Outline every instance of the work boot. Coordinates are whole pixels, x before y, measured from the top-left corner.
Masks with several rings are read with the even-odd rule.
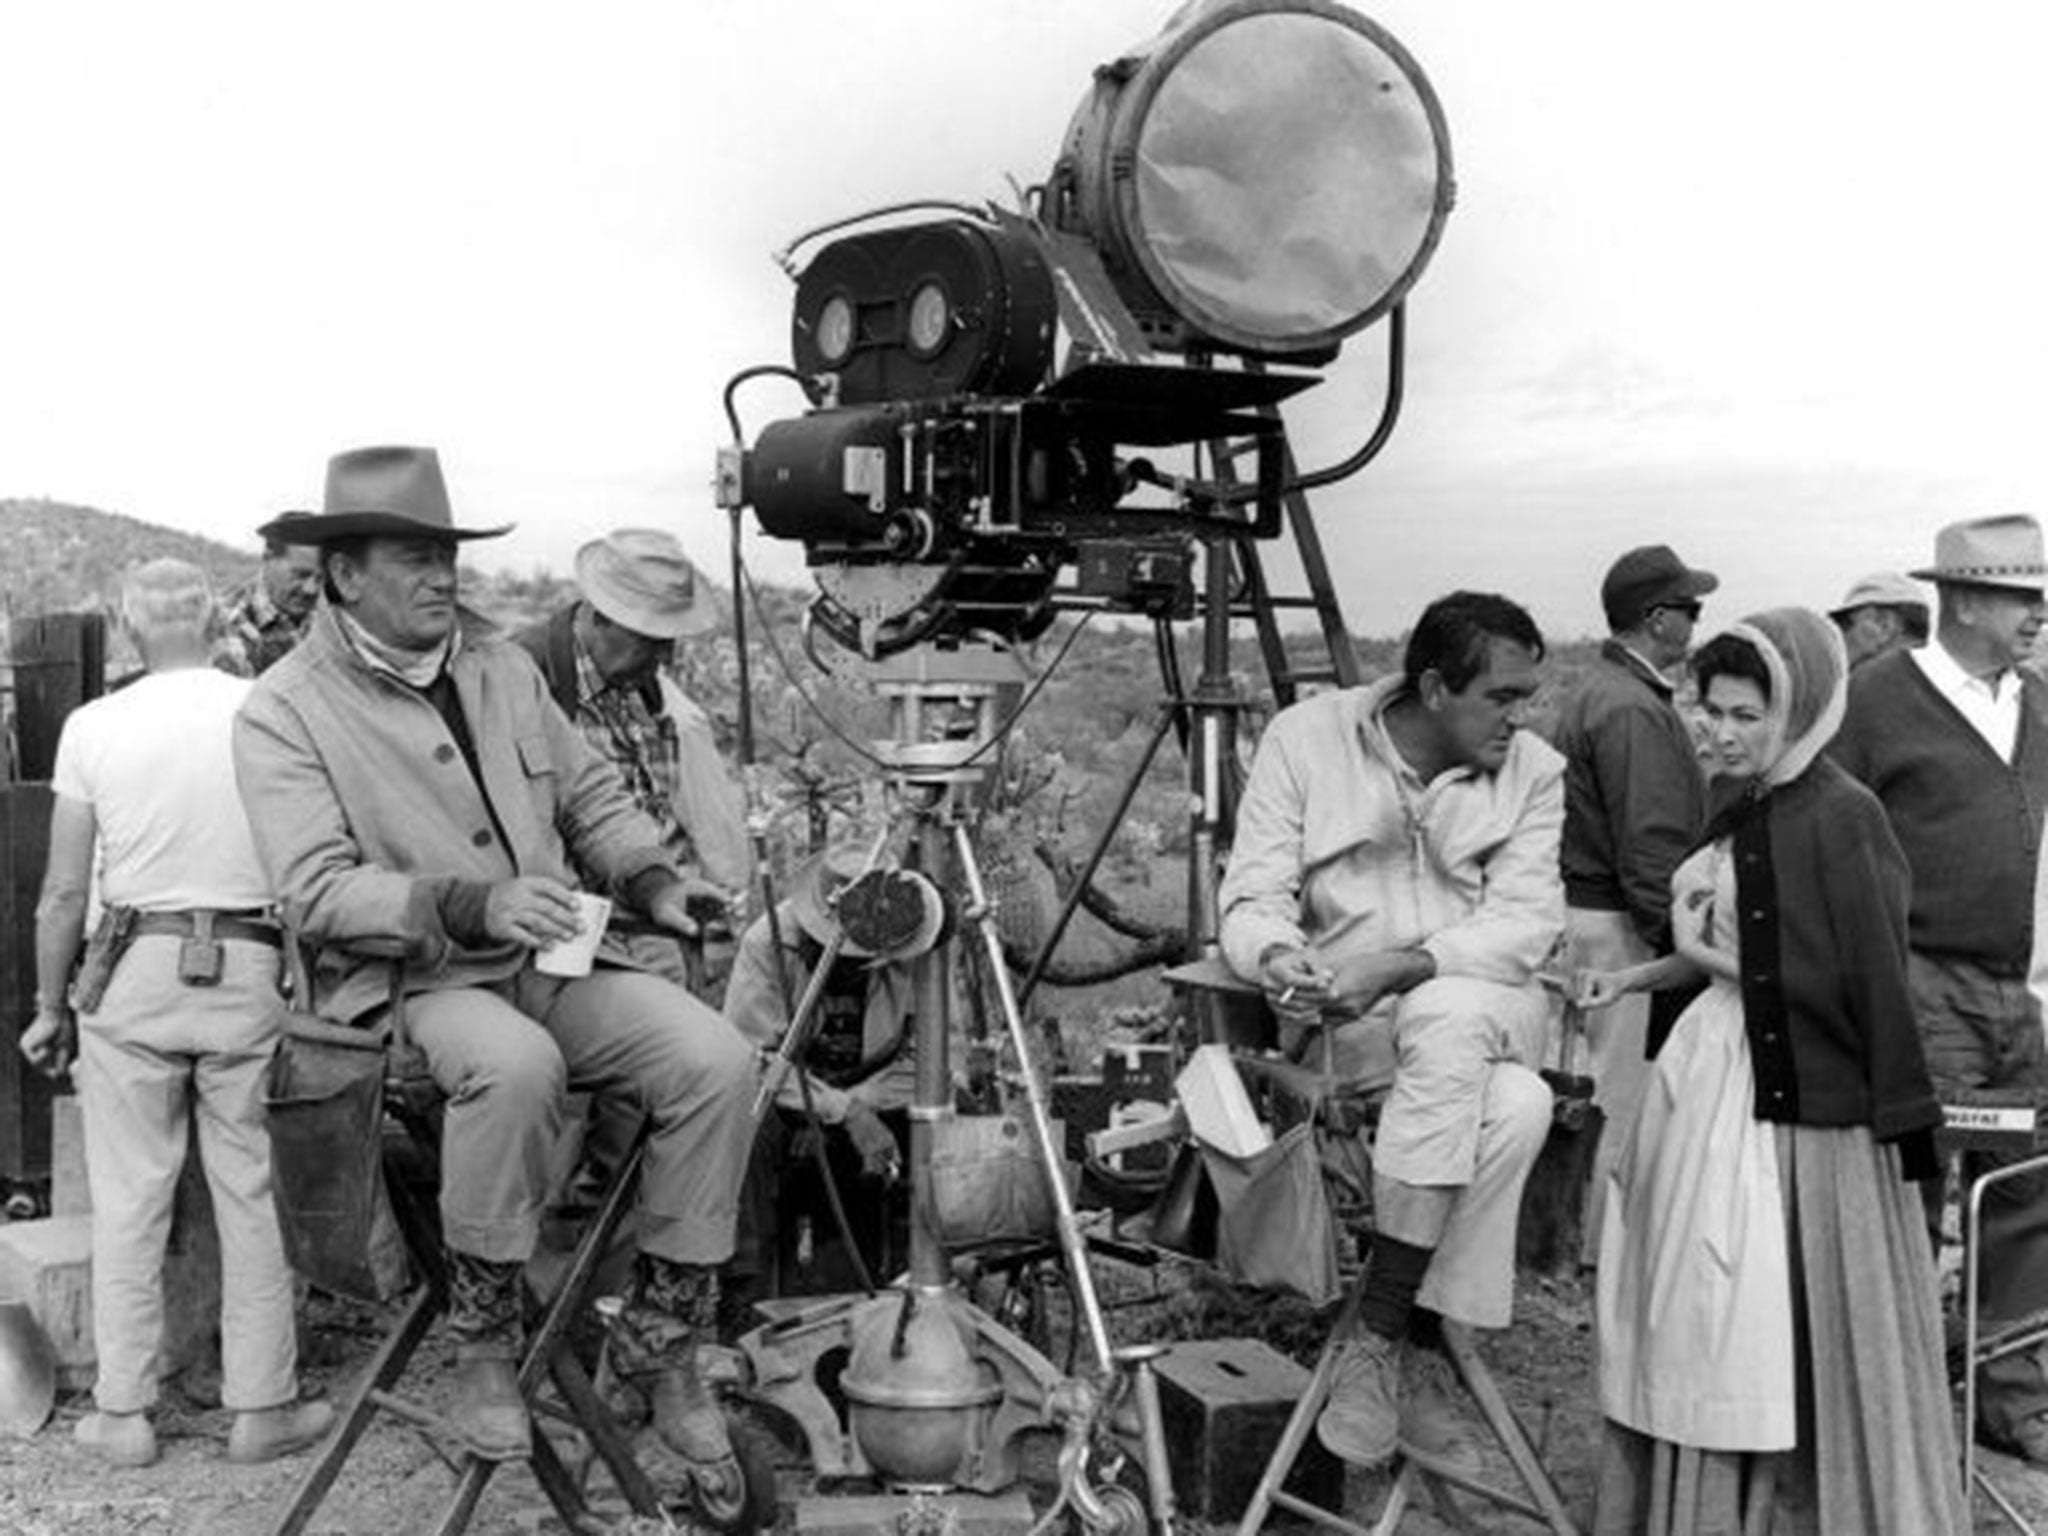
[[[133,1468],[145,1467],[155,1462],[158,1456],[157,1440],[146,1412],[96,1412],[86,1415],[74,1429],[74,1441],[114,1466]]]
[[[252,1464],[270,1461],[314,1444],[324,1436],[334,1421],[334,1412],[330,1404],[318,1400],[287,1403],[264,1409],[238,1412],[230,1431],[227,1448],[227,1459],[238,1464]]]
[[[1328,1397],[1316,1424],[1318,1436],[1327,1449],[1342,1459],[1364,1467],[1375,1467],[1391,1459],[1397,1448],[1401,1433],[1399,1349],[1394,1341],[1368,1330],[1340,1345],[1334,1365]]]
[[[1459,1387],[1451,1361],[1439,1350],[1408,1343],[1401,1348],[1403,1376],[1398,1418],[1398,1449],[1429,1468],[1474,1477],[1482,1470],[1480,1455],[1459,1405]]]
[[[700,1357],[702,1346],[715,1342],[719,1307],[719,1277],[715,1267],[680,1263],[642,1252],[637,1259],[632,1294],[626,1305],[609,1314],[615,1370],[648,1399],[654,1427],[664,1443],[687,1464],[703,1521],[718,1528],[736,1525],[747,1504],[747,1487],[732,1448],[722,1408],[705,1380]]]
[[[517,1377],[523,1342],[520,1262],[487,1260],[450,1250],[448,1328],[456,1347],[455,1397],[449,1411],[449,1420],[470,1453],[486,1461],[525,1460],[531,1453],[531,1427],[526,1403],[519,1391]]]

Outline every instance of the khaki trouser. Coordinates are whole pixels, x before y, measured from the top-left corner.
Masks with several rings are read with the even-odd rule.
[[[497,989],[455,988],[415,995],[406,1004],[411,1033],[448,1098],[443,1120],[441,1213],[446,1240],[458,1252],[496,1261],[525,1261],[536,1244],[569,1087],[622,1098],[653,1121],[641,1186],[638,1227],[641,1250],[676,1262],[716,1265],[731,1255],[739,1187],[751,1142],[755,1051],[721,1016],[674,985],[643,972],[601,967],[587,977],[565,980],[526,970]]]
[[[1465,978],[1439,978],[1402,995],[1390,1013],[1340,1028],[1336,1044],[1339,1070],[1371,1080],[1372,1070],[1359,1068],[1392,1045],[1394,1075],[1373,1146],[1374,1176],[1420,1190],[1454,1190],[1455,1198],[1442,1232],[1405,1232],[1388,1219],[1383,1195],[1380,1226],[1389,1236],[1435,1248],[1417,1300],[1424,1306],[1471,1326],[1499,1328],[1511,1320],[1517,1229],[1524,1185],[1548,1134],[1554,1096],[1529,1063],[1539,1059],[1549,1008],[1540,991]],[[1376,1049],[1366,1038],[1376,1031],[1381,1039]]]
[[[1580,1263],[1589,1267],[1597,1262],[1607,1186],[1614,1164],[1628,1144],[1649,1078],[1650,1064],[1645,1054],[1651,996],[1641,993],[1626,996],[1605,1009],[1577,1011],[1589,1048],[1588,1074],[1594,1079],[1594,1105],[1602,1111],[1602,1126],[1585,1207]],[[1571,974],[1583,970],[1610,971],[1655,958],[1626,913],[1572,908],[1567,910],[1567,965]]]
[[[178,1178],[187,1152],[187,1124],[195,1124],[221,1248],[222,1402],[238,1412],[279,1406],[297,1398],[294,1294],[272,1201],[270,1145],[262,1104],[263,1080],[283,1016],[277,949],[250,940],[224,939],[222,977],[216,986],[190,987],[177,980],[178,936],[146,935],[135,940],[120,961],[97,1011],[83,1018],[74,1079],[84,1123],[87,1176],[93,1207],[93,1321],[98,1359],[97,1404],[104,1412],[136,1412],[154,1404],[164,1324],[162,1269]]]

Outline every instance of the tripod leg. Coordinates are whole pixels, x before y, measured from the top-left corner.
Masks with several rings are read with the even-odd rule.
[[[1108,1379],[1115,1367],[1104,1316],[1074,1204],[1064,1176],[1064,1154],[1054,1140],[1047,1098],[1031,1063],[1029,1040],[1001,948],[1001,941],[990,918],[992,909],[967,827],[956,819],[952,825],[955,855],[968,886],[969,900],[963,915],[983,944],[1023,1083],[1040,1160],[1053,1199],[1061,1243],[1073,1284],[1074,1298],[1081,1310],[1094,1352],[1098,1377]]]

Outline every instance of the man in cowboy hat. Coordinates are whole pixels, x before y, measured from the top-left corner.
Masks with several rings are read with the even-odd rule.
[[[753,875],[744,794],[720,757],[708,714],[680,688],[669,668],[678,643],[710,632],[719,622],[713,603],[674,536],[662,530],[627,528],[583,545],[574,562],[580,598],[514,637],[538,662],[552,696],[598,753],[616,766],[639,806],[661,828],[663,847],[691,885],[689,894],[716,912],[745,895]],[[614,935],[639,963],[714,1002],[720,984],[677,936],[630,933]]]
[[[1893,572],[1875,572],[1856,580],[1829,614],[1843,636],[1852,670],[1890,651],[1925,645],[1930,635],[1929,607],[1923,592],[1906,576]]]
[[[1707,788],[1689,727],[1675,706],[1670,672],[1685,662],[1705,597],[1719,587],[1716,575],[1688,567],[1667,545],[1631,548],[1613,563],[1602,584],[1602,601],[1611,635],[1562,709],[1553,742],[1566,757],[1566,812],[1560,854],[1567,906],[1567,936],[1571,971],[1619,969],[1670,951],[1671,874],[1697,840],[1707,821]],[[1579,1016],[1589,1047],[1595,1098],[1605,1117],[1588,1191],[1581,1259],[1590,1265],[1597,1256],[1607,1175],[1627,1138],[1649,1076],[1645,1047],[1650,997],[1637,995]]]
[[[916,1059],[911,1024],[915,1011],[913,968],[901,959],[877,955],[841,933],[834,907],[841,892],[868,869],[868,844],[843,837],[798,867],[772,921],[764,912],[741,936],[726,997],[726,1016],[741,1034],[769,1052],[779,1049],[790,1026],[791,1000],[802,996],[835,935],[842,943],[810,1024],[802,1061],[803,1081],[790,1072],[777,1088],[778,1115],[763,1117],[744,1189],[734,1259],[727,1273],[734,1317],[743,1316],[746,1301],[782,1293],[784,1180],[807,1106],[821,1126],[844,1133],[826,1144],[838,1177],[850,1173],[891,1181],[901,1172],[901,1143],[888,1122],[904,1118],[916,1094]]]
[[[705,1511],[714,1518],[743,1509],[744,1492],[722,1417],[696,1369],[696,1346],[715,1325],[718,1270],[731,1253],[735,1201],[749,1140],[754,1051],[709,1007],[611,952],[587,976],[565,979],[535,970],[534,951],[578,932],[577,872],[654,923],[689,934],[684,882],[618,776],[554,705],[527,654],[457,612],[456,544],[507,531],[456,527],[433,450],[395,446],[340,453],[329,463],[324,508],[295,531],[319,547],[326,598],[304,642],[257,683],[236,724],[235,769],[259,847],[290,925],[322,946],[314,1006],[326,1016],[351,1021],[375,1012],[388,990],[388,967],[349,948],[357,940],[402,942],[411,1035],[447,1096],[442,1143],[440,1211],[450,1259],[450,1318],[459,1360],[453,1420],[476,1455],[515,1460],[530,1449],[530,1425],[517,1385],[522,1267],[533,1252],[568,1085],[631,1096],[652,1121],[638,1225],[639,1250],[616,1363],[649,1391],[659,1432],[690,1466]]]
[[[1966,1088],[2048,1088],[2048,1051],[2027,987],[2036,863],[2048,797],[2048,696],[2038,675],[2024,669],[2043,621],[2048,571],[2040,525],[2030,516],[2007,515],[1955,523],[1939,530],[1933,565],[1910,574],[1937,587],[1937,623],[1931,644],[1879,657],[1853,674],[1845,720],[1831,750],[1883,803],[1911,867],[1909,979],[1931,1076],[1939,1094]],[[2048,1309],[2048,1180],[2036,1175],[1994,1185],[1984,1203],[1979,1300],[1991,1328]],[[2035,1461],[2048,1463],[2048,1371],[2039,1349],[2010,1355],[1980,1370],[1980,1434]],[[1930,1221],[1938,1228],[1937,1186],[1930,1186]]]

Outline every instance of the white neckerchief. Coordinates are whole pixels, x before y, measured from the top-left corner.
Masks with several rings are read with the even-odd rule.
[[[1988,679],[1973,677],[1937,639],[1909,653],[1932,685],[1949,700],[2006,764],[2012,761],[2016,750],[2020,721],[2021,682],[2013,668],[2007,668]]]
[[[446,640],[429,652],[415,652],[391,646],[372,635],[346,611],[337,607],[335,611],[344,638],[370,668],[422,691],[431,686],[453,660],[460,643],[460,625],[453,626]]]

